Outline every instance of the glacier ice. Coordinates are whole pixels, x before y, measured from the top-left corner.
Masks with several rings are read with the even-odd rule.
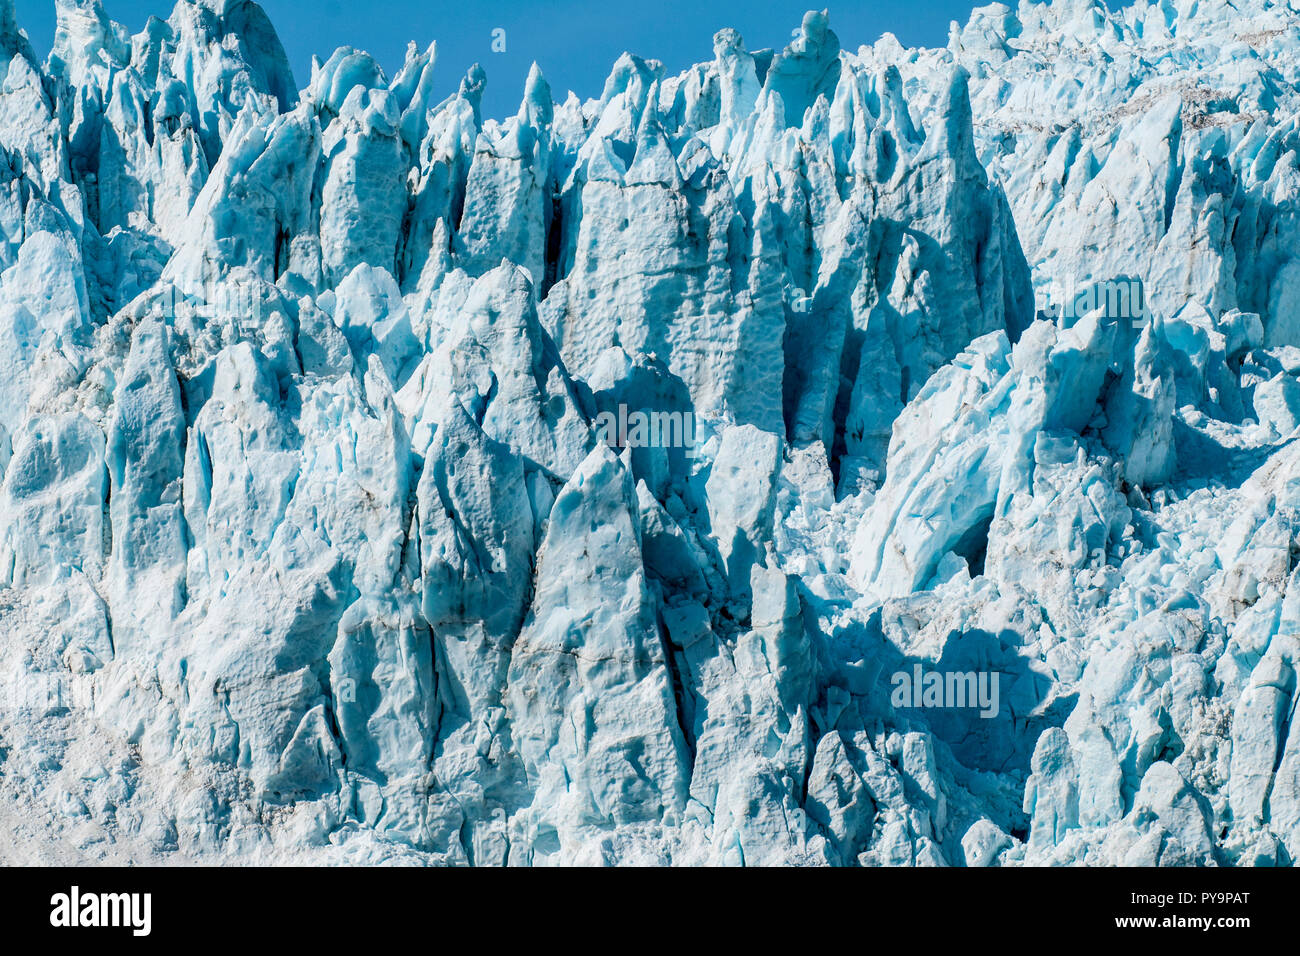
[[[751,51],[734,29],[713,37],[713,58],[672,76],[658,62],[624,54],[597,99],[557,98],[535,66],[513,117],[483,116],[486,73],[476,65],[440,100],[436,45],[412,47],[393,79],[363,50],[338,49],[299,87],[267,16],[250,0],[184,0],[133,37],[95,0],[56,0],[56,41],[43,64],[0,0],[0,823],[4,861],[508,864],[1288,865],[1300,857],[1300,443],[1300,9],[1295,0],[1157,0],[1110,11],[1096,0],[1026,0],[977,8],[942,49],[905,49],[891,34],[851,51],[814,10],[786,49]],[[992,714],[942,696],[966,677],[998,689]],[[630,413],[691,427],[645,434],[625,427]],[[897,673],[919,676],[914,700],[890,694]]]

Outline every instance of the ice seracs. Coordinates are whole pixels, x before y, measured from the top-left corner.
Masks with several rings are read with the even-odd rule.
[[[351,46],[317,60],[301,89],[263,12],[247,0],[184,0],[132,37],[97,0],[58,0],[55,46],[43,65],[0,0],[0,810],[7,860],[508,864],[1289,865],[1300,855],[1300,732],[1295,729],[1300,386],[1300,10],[1276,1],[1134,4],[1115,14],[1093,0],[979,7],[942,49],[904,49],[892,35],[852,50],[822,11],[807,13],[784,50],[752,50],[734,29],[701,38],[701,62],[674,77],[657,60],[621,56],[597,98],[559,97],[535,65],[513,117],[483,115],[484,69],[444,76],[434,46],[411,46],[396,76]],[[998,693],[982,707],[900,705],[894,675],[967,675]],[[633,432],[637,414],[691,426]]]

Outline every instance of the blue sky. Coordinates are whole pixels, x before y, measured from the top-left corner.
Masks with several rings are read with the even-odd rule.
[[[402,63],[408,39],[424,47],[432,40],[438,41],[440,92],[451,93],[470,64],[480,61],[489,75],[484,105],[487,115],[499,117],[515,113],[530,63],[538,61],[558,100],[571,88],[582,98],[598,96],[612,64],[624,50],[663,61],[671,73],[712,57],[711,36],[724,25],[738,28],[750,49],[784,46],[810,4],[807,0],[466,0],[261,0],[286,47],[300,88],[309,80],[312,53],[324,58],[344,43],[371,52],[390,74]],[[845,47],[853,49],[891,31],[906,45],[944,45],[950,20],[965,21],[974,3],[964,0],[857,0],[830,8],[831,25]],[[42,56],[48,52],[54,29],[53,0],[16,0],[17,17]],[[166,19],[173,5],[169,0],[105,0],[107,14],[136,33],[151,14]],[[493,29],[505,29],[505,53],[492,52]]]

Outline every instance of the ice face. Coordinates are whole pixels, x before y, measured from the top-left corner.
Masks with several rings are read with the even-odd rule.
[[[557,99],[536,66],[513,118],[484,118],[480,67],[435,102],[436,47],[412,48],[392,81],[366,52],[340,48],[298,90],[277,37],[256,3],[188,0],[132,37],[94,0],[58,0],[55,48],[43,65],[0,0],[0,813],[13,860],[763,864],[1288,864],[1300,854],[1300,733],[1295,724],[1300,538],[1300,9],[1272,1],[1135,4],[1116,14],[1093,0],[980,7],[942,50],[904,50],[891,35],[852,51],[814,11],[785,50],[751,52],[733,29],[714,36],[714,58],[671,77],[657,61],[623,55],[596,100]]]

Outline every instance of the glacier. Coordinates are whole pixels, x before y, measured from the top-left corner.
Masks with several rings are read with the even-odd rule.
[[[751,51],[733,29],[713,36],[713,57],[673,76],[656,60],[620,57],[597,99],[558,98],[534,65],[514,117],[483,116],[484,69],[438,75],[436,45],[411,47],[393,78],[365,51],[339,48],[299,87],[268,17],[250,0],[184,0],[132,36],[95,0],[56,0],[57,35],[44,63],[0,1],[0,861],[538,865],[1290,866],[1300,845],[1300,21],[1298,0],[1143,0],[1114,13],[1098,0],[1026,0],[977,8],[941,49],[905,48],[891,34],[850,51],[822,12],[808,12],[786,49]],[[951,697],[963,682],[998,693],[990,707]]]

